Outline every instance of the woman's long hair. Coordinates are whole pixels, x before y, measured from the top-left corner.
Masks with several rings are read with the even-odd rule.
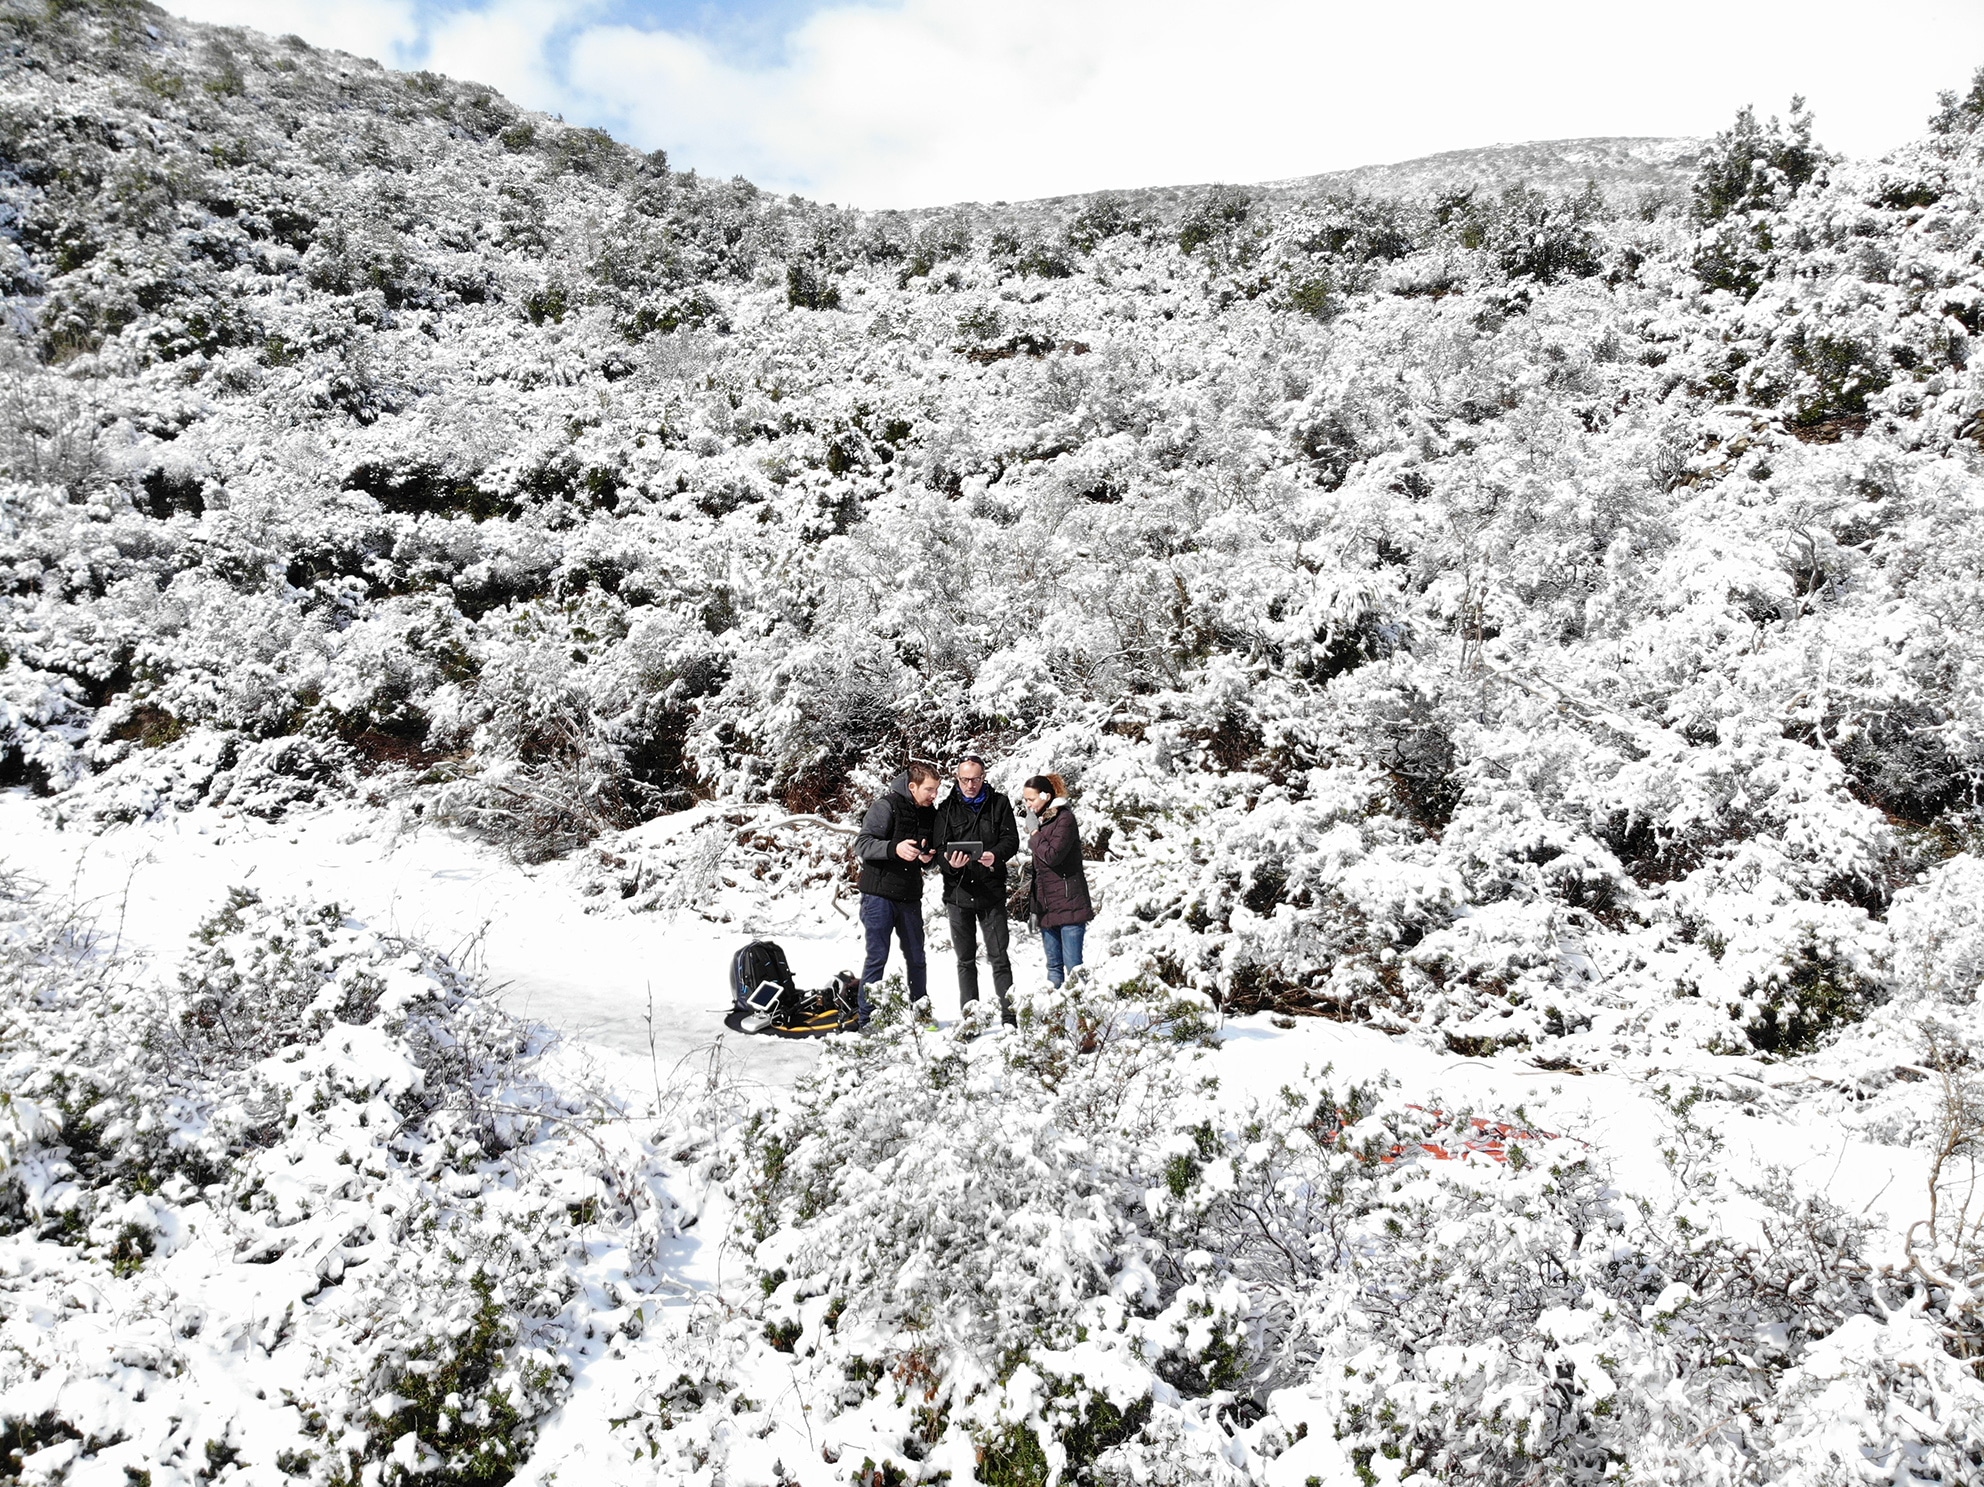
[[[1067,786],[1062,777],[1057,774],[1050,773],[1029,778],[1024,782],[1023,789],[1029,789],[1048,796],[1050,801],[1067,798]]]

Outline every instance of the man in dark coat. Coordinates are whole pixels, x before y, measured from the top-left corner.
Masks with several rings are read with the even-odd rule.
[[[956,956],[961,1008],[968,1014],[979,998],[978,946],[981,935],[1003,1021],[1009,1025],[1015,1021],[1010,998],[1013,976],[1009,954],[1007,864],[1019,849],[1017,824],[1010,802],[987,787],[984,761],[969,754],[955,767],[955,787],[937,809],[936,843],[942,866],[945,905]],[[974,854],[952,851],[951,843],[977,842],[982,850]]]
[[[941,782],[934,766],[914,762],[868,810],[854,846],[860,865],[861,917],[866,939],[866,961],[861,978],[859,1017],[865,1025],[869,1009],[869,989],[880,983],[886,966],[892,932],[902,949],[911,998],[920,1016],[930,1019],[922,910],[923,872],[934,859],[935,816],[932,808]]]

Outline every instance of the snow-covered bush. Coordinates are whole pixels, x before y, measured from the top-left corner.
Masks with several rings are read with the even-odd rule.
[[[1282,1456],[1325,1481],[1826,1481],[1839,1471],[1912,1469],[1920,1480],[1958,1481],[1984,1464],[1973,1416],[1984,1394],[1967,1361],[1976,1320],[1963,1292],[1870,1252],[1868,1223],[1775,1180],[1745,1194],[1721,1191],[1712,1165],[1677,1159],[1667,1192],[1625,1194],[1582,1143],[1518,1130],[1506,1137],[1506,1161],[1433,1159],[1463,1150],[1471,1116],[1425,1109],[1392,1090],[1314,1076],[1270,1096],[1222,1095],[1207,1054],[1203,1006],[1136,986],[1036,1001],[1015,1031],[994,1042],[890,1020],[866,1040],[831,1047],[789,1108],[753,1122],[735,1187],[762,1290],[765,1337],[835,1410],[843,1435],[890,1441],[894,1467],[1012,1482],[1280,1480]],[[1843,1387],[1867,1391],[1852,1411],[1819,1426],[1813,1413]]]
[[[173,1482],[239,1462],[323,1483],[508,1481],[583,1358],[643,1326],[642,1293],[656,1245],[677,1232],[681,1215],[664,1187],[660,1154],[617,1108],[548,1080],[530,1034],[434,953],[351,924],[333,906],[265,903],[239,889],[201,927],[171,989],[106,947],[91,921],[9,875],[0,909],[0,1288],[9,1298],[0,1327],[0,1437],[16,1452],[70,1442],[68,1460]],[[257,1360],[254,1389],[229,1384],[242,1348]],[[100,1298],[87,1312],[63,1307],[76,1286]]]

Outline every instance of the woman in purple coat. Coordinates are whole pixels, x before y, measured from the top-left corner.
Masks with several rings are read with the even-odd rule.
[[[1079,828],[1058,776],[1044,775],[1027,780],[1021,793],[1024,806],[1039,825],[1028,837],[1032,863],[1032,909],[1043,938],[1049,982],[1057,988],[1062,987],[1067,973],[1082,964],[1085,929],[1094,914],[1084,870]]]

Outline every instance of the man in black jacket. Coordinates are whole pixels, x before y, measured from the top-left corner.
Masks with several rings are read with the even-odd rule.
[[[933,804],[941,782],[934,766],[914,762],[868,810],[854,846],[860,864],[861,918],[866,937],[866,961],[861,978],[859,1017],[865,1025],[869,1010],[869,989],[880,983],[886,966],[892,932],[901,946],[911,998],[922,1018],[930,1019],[922,910],[923,872],[935,858]]]
[[[1009,955],[1009,927],[1007,915],[1007,864],[1019,848],[1017,825],[1010,802],[987,787],[984,761],[969,754],[955,768],[955,788],[937,810],[936,843],[942,866],[944,900],[956,956],[961,1006],[968,1014],[979,996],[977,953],[981,933],[1003,1022],[1014,1023],[1010,995],[1013,978]],[[976,853],[952,851],[949,844],[977,842],[982,849]]]

